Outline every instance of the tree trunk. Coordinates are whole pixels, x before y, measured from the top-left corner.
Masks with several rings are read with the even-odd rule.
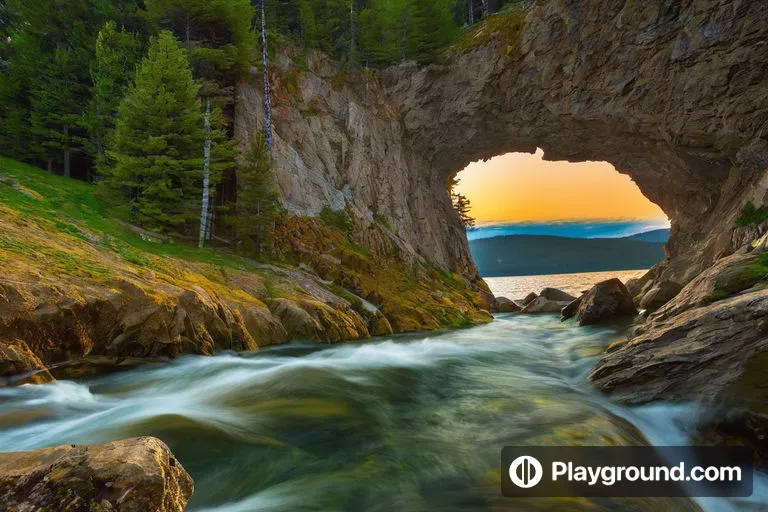
[[[354,61],[356,50],[355,29],[356,29],[355,25],[354,6],[354,0],[350,0],[350,54],[349,58],[350,62]]]
[[[469,4],[468,9],[468,25],[470,26],[474,25],[474,0],[469,0],[468,3]]]
[[[202,204],[200,223],[199,248],[203,248],[208,230],[209,210],[210,165],[211,141],[210,112],[210,98],[206,98],[206,108],[204,120],[205,141],[204,144],[204,172],[203,181]]]
[[[265,141],[268,148],[271,152],[272,146],[272,117],[270,91],[268,69],[268,56],[265,13],[265,0],[261,0],[262,47],[263,45],[262,58],[264,81],[265,111],[266,116],[265,123]]]
[[[481,0],[482,2],[482,11],[483,19],[487,18],[489,15],[489,0]]]
[[[64,149],[63,155],[64,173],[64,177],[71,177],[71,164],[70,151],[67,146],[67,149]],[[63,129],[63,133],[65,141],[65,145],[68,145],[69,141],[69,137],[68,133],[70,128],[66,125]]]

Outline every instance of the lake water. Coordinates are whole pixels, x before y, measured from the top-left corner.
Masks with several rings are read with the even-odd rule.
[[[503,296],[513,300],[523,298],[531,292],[539,293],[544,287],[552,287],[561,289],[575,296],[580,295],[582,291],[587,290],[597,283],[615,277],[626,283],[629,279],[642,277],[648,270],[641,270],[594,272],[529,276],[488,277],[484,279],[495,296]]]
[[[692,435],[693,406],[659,404],[631,409],[612,402],[591,387],[586,376],[606,346],[627,333],[619,326],[577,328],[573,322],[561,323],[556,315],[529,316],[505,314],[489,324],[466,329],[329,346],[296,344],[245,354],[224,353],[214,357],[185,356],[167,364],[150,364],[130,371],[86,381],[0,389],[0,451],[17,451],[68,443],[100,443],[133,436],[152,435],[164,439],[196,481],[190,510],[225,512],[276,511],[440,511],[555,510],[578,511],[623,510],[648,511],[705,510],[717,511],[766,510],[768,499],[764,477],[758,482],[755,495],[748,500],[626,499],[506,499],[499,494],[499,454],[504,445],[687,445]],[[527,291],[558,282],[526,281]]]

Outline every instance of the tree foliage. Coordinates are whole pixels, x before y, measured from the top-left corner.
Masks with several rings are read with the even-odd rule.
[[[130,87],[118,110],[118,118],[110,154],[114,161],[114,171],[109,181],[125,193],[130,202],[132,218],[142,226],[161,231],[182,231],[197,217],[200,194],[200,183],[202,172],[202,122],[198,94],[200,87],[193,79],[187,53],[170,31],[163,31],[150,45],[148,55],[141,63],[137,71],[134,85]]]
[[[244,244],[247,249],[255,249],[255,252],[261,253],[268,249],[272,230],[279,210],[279,193],[276,186],[272,161],[264,137],[260,137],[241,155],[237,167],[238,202],[230,206],[229,217],[229,222],[234,231],[236,238]]]
[[[476,219],[471,216],[471,202],[466,196],[460,193],[456,192],[455,188],[459,183],[460,179],[454,178],[449,182],[448,189],[453,207],[466,229],[471,230],[475,229],[476,225]]]

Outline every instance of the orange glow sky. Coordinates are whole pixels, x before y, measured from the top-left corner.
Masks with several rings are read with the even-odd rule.
[[[666,216],[659,207],[649,201],[630,178],[617,172],[611,164],[604,162],[589,162],[575,163],[542,161],[543,152],[540,148],[535,155],[520,153],[511,153],[497,157],[485,162],[474,162],[457,175],[461,181],[456,190],[469,198],[472,204],[472,214],[480,224],[486,223],[569,220],[659,219],[665,220]]]

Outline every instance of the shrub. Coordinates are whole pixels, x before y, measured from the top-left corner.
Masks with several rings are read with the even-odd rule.
[[[768,208],[764,207],[756,208],[754,204],[750,201],[743,208],[740,216],[736,220],[736,226],[743,227],[754,225],[758,225],[768,220]]]

